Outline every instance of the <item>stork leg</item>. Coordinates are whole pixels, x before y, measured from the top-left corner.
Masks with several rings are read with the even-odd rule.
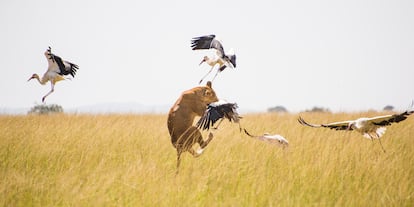
[[[49,95],[54,92],[54,85],[55,84],[51,83],[51,91],[48,92],[42,99],[42,103],[46,102],[45,101],[45,98]]]
[[[211,81],[212,83],[216,77],[220,71],[221,70],[217,70],[216,74],[215,75]]]
[[[386,152],[384,148],[380,139],[378,138],[379,143],[381,146],[384,153]]]
[[[371,133],[370,137],[373,144],[374,142],[374,138],[378,139],[378,141],[384,153],[386,152],[384,148],[380,139],[380,136],[378,134],[374,134],[372,135]]]
[[[207,74],[205,74],[199,82],[200,85],[201,83],[204,79],[205,77],[209,75],[212,71],[214,67],[215,66],[211,67],[211,68]]]

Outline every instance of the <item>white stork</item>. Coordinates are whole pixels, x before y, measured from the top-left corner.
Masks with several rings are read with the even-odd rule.
[[[244,128],[244,132],[249,136],[253,138],[259,139],[259,140],[268,142],[269,143],[273,144],[277,144],[283,147],[283,148],[288,147],[289,143],[287,139],[282,136],[278,134],[276,134],[272,135],[268,133],[264,133],[262,136],[252,135],[245,129]]]
[[[205,75],[203,77],[199,82],[200,84],[206,76],[211,73],[215,65],[219,64],[219,67],[216,74],[215,75],[212,80],[213,81],[218,74],[218,73],[223,71],[226,67],[235,68],[236,66],[236,55],[234,54],[225,54],[224,49],[221,43],[216,39],[215,40],[215,35],[206,35],[208,36],[204,36],[196,37],[191,40],[191,44],[192,50],[205,49],[215,49],[216,51],[216,56],[208,57],[209,56],[204,56],[203,60],[201,61],[199,65],[200,65],[204,62],[205,62],[212,67],[211,68],[209,72]],[[229,53],[234,53],[233,50],[230,50]]]
[[[317,127],[315,128],[323,127],[338,130],[354,130],[361,133],[365,137],[372,140],[374,139],[378,139],[381,146],[384,152],[386,152],[380,140],[381,136],[386,132],[386,126],[403,121],[411,114],[414,113],[414,110],[408,110],[404,112],[399,114],[379,116],[368,118],[359,118],[355,120],[336,122],[325,124],[311,124],[305,121],[303,118],[299,117],[298,122],[303,125],[311,127]]]
[[[58,81],[65,80],[64,76],[67,75],[71,75],[73,78],[78,68],[79,69],[78,65],[75,64],[67,61],[62,60],[59,56],[55,55],[51,52],[51,47],[49,47],[45,52],[44,54],[47,59],[48,63],[48,69],[41,79],[40,80],[39,75],[35,74],[34,74],[27,80],[29,81],[32,79],[37,79],[38,81],[41,85],[45,85],[49,80],[51,84],[51,91],[50,91],[42,98],[42,102],[44,102],[46,97],[51,94],[54,90],[54,86]]]
[[[217,129],[218,127],[221,123],[223,119],[227,119],[231,122],[238,123],[240,127],[240,119],[243,117],[240,117],[236,109],[238,107],[236,103],[229,103],[225,101],[221,100],[220,101],[211,103],[208,105],[206,110],[204,114],[199,120],[196,125],[199,128],[203,130],[207,130],[211,128],[219,119],[220,121],[218,125],[212,129]]]

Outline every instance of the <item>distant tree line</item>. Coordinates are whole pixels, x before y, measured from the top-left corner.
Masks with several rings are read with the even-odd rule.
[[[393,111],[394,109],[394,107],[390,105],[388,105],[384,107],[383,110],[386,111]]]
[[[28,113],[29,114],[48,114],[59,113],[63,113],[63,109],[62,106],[55,104],[46,105],[44,104],[39,104],[41,105],[36,105],[29,110]]]
[[[266,111],[271,112],[282,113],[286,113],[289,111],[283,106],[274,106],[276,107],[272,107],[268,108],[268,110]]]
[[[313,108],[309,110],[305,110],[305,112],[316,112],[329,113],[331,112],[329,108],[326,108],[314,106]]]
[[[314,106],[313,108],[305,110],[304,112],[318,112],[327,113],[331,113],[331,110],[328,108]],[[270,112],[282,113],[286,113],[289,111],[283,106],[278,105],[278,106],[268,108],[267,111]],[[383,109],[383,111],[392,111],[394,110],[394,106],[390,105],[386,105]]]

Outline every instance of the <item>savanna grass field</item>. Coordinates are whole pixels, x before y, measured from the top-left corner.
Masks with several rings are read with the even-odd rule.
[[[383,152],[377,140],[373,142],[355,132],[308,128],[297,123],[298,114],[259,113],[255,114],[244,114],[241,124],[251,133],[260,135],[266,132],[282,135],[290,141],[287,149],[251,138],[240,132],[238,125],[223,121],[218,130],[213,130],[214,138],[200,157],[194,158],[188,153],[183,154],[179,173],[176,175],[176,152],[171,143],[166,124],[167,114],[95,115],[72,114],[0,116],[0,206],[414,206],[414,116],[400,123],[389,126],[381,141],[387,153]],[[312,123],[323,123],[380,115],[385,113],[373,112],[355,113],[300,113],[302,117]],[[203,132],[203,137],[207,136],[209,132]]]

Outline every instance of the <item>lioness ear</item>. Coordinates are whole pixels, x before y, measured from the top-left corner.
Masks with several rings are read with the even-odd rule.
[[[210,81],[208,81],[206,85],[210,88],[212,88],[212,82]]]

